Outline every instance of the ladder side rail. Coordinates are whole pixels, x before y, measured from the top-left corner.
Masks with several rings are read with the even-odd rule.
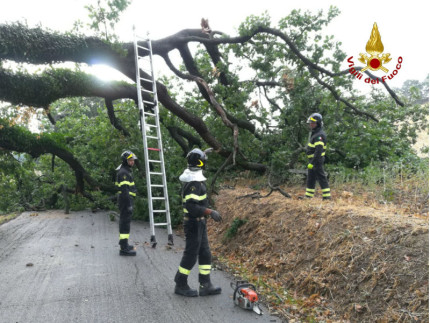
[[[138,101],[139,110],[142,136],[144,147],[145,168],[146,176],[147,190],[149,211],[149,215],[151,231],[152,236],[156,235],[155,234],[154,221],[152,201],[151,202],[152,195],[151,180],[150,176],[149,159],[148,149],[146,134],[146,123],[142,95],[140,80],[140,76],[139,59],[137,43],[136,35],[134,35],[135,62],[136,68],[136,82]]]
[[[138,100],[138,105],[139,111],[143,111],[144,110],[143,107],[142,97],[140,79],[140,74],[139,67],[138,62],[139,64],[138,57],[138,52],[136,36],[134,38],[134,45],[135,59],[136,79],[137,94]]]
[[[165,199],[166,218],[168,234],[171,235],[172,233],[170,211],[168,194],[167,183],[165,168],[164,156],[161,135],[161,131],[159,119],[159,115],[158,98],[156,81],[155,74],[153,67],[153,63],[152,44],[150,40],[148,40],[148,45],[150,57],[150,61],[152,73],[153,84],[153,88],[155,107],[156,121],[157,129],[158,145],[161,164],[162,179],[163,185],[163,192]]]

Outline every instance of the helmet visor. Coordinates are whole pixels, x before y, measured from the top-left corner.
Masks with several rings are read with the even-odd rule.
[[[137,159],[136,155],[134,155],[131,151],[130,153],[126,158],[128,161],[129,159],[136,160]]]

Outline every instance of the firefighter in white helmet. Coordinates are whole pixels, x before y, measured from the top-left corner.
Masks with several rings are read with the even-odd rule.
[[[223,220],[217,211],[208,208],[208,201],[206,187],[205,183],[206,179],[203,175],[203,169],[207,160],[206,150],[205,152],[199,149],[194,149],[187,154],[188,167],[179,178],[182,183],[182,196],[184,217],[185,249],[179,267],[174,280],[176,284],[174,293],[189,297],[213,295],[221,293],[221,288],[213,286],[210,279],[212,257],[208,240],[206,223],[209,216],[216,222]],[[199,268],[199,280],[200,286],[198,291],[190,288],[188,284],[188,277],[192,269],[198,260]]]

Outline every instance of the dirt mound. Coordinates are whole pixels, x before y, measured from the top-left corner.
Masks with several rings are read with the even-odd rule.
[[[258,286],[272,310],[293,322],[308,320],[332,322],[338,321],[365,322],[428,322],[428,311],[429,238],[427,218],[402,214],[393,207],[355,205],[353,196],[346,194],[334,195],[333,201],[301,200],[295,195],[291,200],[275,192],[266,198],[242,197],[256,191],[247,188],[224,189],[215,197],[217,209],[224,216],[221,225],[209,225],[208,229],[214,256],[229,267],[230,271],[251,281]],[[263,196],[268,192],[260,191]]]

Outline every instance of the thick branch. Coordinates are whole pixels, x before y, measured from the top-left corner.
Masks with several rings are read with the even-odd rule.
[[[206,90],[209,88],[207,84],[201,77],[195,76],[188,74],[183,73],[176,68],[171,61],[167,54],[163,57],[168,67],[179,77],[186,80],[193,81],[197,83],[202,94],[204,93],[207,101],[212,104],[213,91],[211,91],[212,95]],[[262,139],[256,132],[255,125],[245,120],[236,118],[223,109],[223,114],[224,114],[229,122],[236,125],[241,128],[249,131],[253,134],[259,139]],[[205,87],[200,80],[198,82],[197,78],[203,81],[206,85]],[[225,124],[224,120],[223,121]]]
[[[358,109],[349,102],[342,98],[333,87],[326,83],[320,79],[315,71],[310,68],[309,69],[312,75],[317,81],[320,84],[329,90],[335,98],[337,100],[344,103],[346,105],[353,110],[356,114],[365,116],[377,122],[378,122],[378,119],[372,115],[366,112],[364,112]]]
[[[11,127],[5,122],[0,120],[0,147],[4,149],[19,152],[24,152],[29,154],[35,158],[48,153],[59,157],[64,161],[74,170],[77,184],[77,192],[84,193],[84,180],[93,188],[98,188],[108,192],[116,192],[116,188],[114,186],[101,184],[95,181],[82,166],[72,153],[58,145],[55,141],[50,139],[49,135],[35,135],[25,129],[18,127]]]
[[[100,97],[113,99],[126,98],[135,99],[137,95],[134,85],[123,82],[114,81],[108,82],[104,82],[94,76],[84,73],[61,68],[48,70],[39,75],[17,74],[0,68],[0,100],[6,101],[17,105],[21,104],[46,108],[52,103],[60,98],[73,97]]]
[[[331,77],[341,76],[340,75],[348,73],[348,70],[343,72],[338,73],[334,73],[328,70],[321,67],[310,60],[305,56],[301,53],[294,43],[287,35],[276,29],[265,27],[260,26],[255,29],[251,34],[245,36],[235,37],[211,38],[211,39],[203,37],[197,33],[193,34],[189,33],[186,37],[181,38],[181,43],[194,41],[199,42],[207,46],[212,45],[234,43],[244,43],[251,40],[252,37],[259,33],[268,33],[278,37],[282,39],[289,47],[294,54],[306,65],[311,68]],[[386,82],[382,82],[384,86],[388,92],[399,105],[404,106],[395,93],[391,90]],[[367,70],[365,73],[373,79],[377,78],[369,72]]]
[[[178,134],[177,127],[173,127],[169,126],[167,128],[172,138],[178,143],[181,148],[183,152],[183,153],[184,158],[190,149],[189,148],[183,137]]]
[[[228,127],[232,129],[233,133],[233,140],[234,144],[233,155],[232,160],[233,158],[233,165],[237,164],[236,163],[236,154],[238,150],[238,129],[237,124],[234,124],[228,119],[224,110],[220,104],[217,101],[214,94],[208,85],[202,78],[198,77],[193,77],[193,79],[204,87],[206,91],[209,95],[211,105],[215,108],[215,110],[221,118],[224,124]]]
[[[113,101],[109,99],[105,99],[105,103],[107,110],[109,119],[111,123],[117,130],[121,131],[124,135],[124,136],[129,137],[130,135],[130,133],[124,128],[122,126],[119,120],[116,118],[114,110]]]
[[[231,163],[232,163],[233,153],[229,155],[229,156],[224,162],[221,166],[217,171],[213,177],[210,186],[210,191],[211,193],[215,191],[215,185],[217,178],[221,172],[222,172],[225,167]]]
[[[396,102],[399,105],[403,107],[405,105],[398,97],[392,89],[388,86],[387,82],[381,82],[381,84],[385,87],[387,91],[390,95]],[[378,77],[374,75],[367,70],[363,72],[368,75],[372,80],[374,80],[378,79]],[[348,69],[335,74],[334,75],[336,76],[345,75],[350,73],[350,69]],[[352,67],[353,68],[357,71],[359,71],[364,67],[356,66]]]

